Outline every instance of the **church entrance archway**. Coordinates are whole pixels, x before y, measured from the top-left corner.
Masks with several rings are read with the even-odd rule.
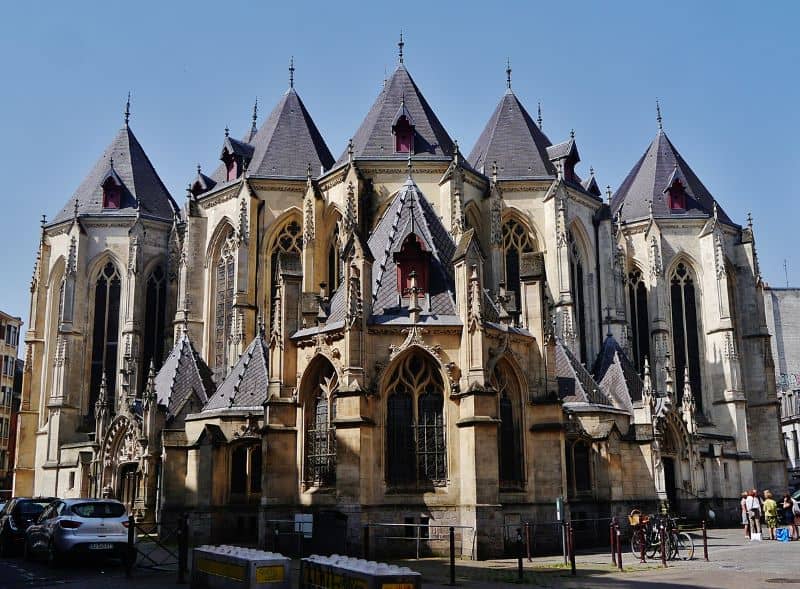
[[[663,459],[664,476],[665,484],[665,489],[670,508],[673,513],[678,513],[678,496],[676,484],[676,466],[674,457],[666,456]]]
[[[129,512],[132,512],[135,501],[138,497],[139,475],[139,464],[136,462],[129,462],[121,465],[118,472],[116,493],[119,500],[127,506]]]

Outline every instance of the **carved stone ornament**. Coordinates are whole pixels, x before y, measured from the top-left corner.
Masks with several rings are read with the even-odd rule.
[[[345,323],[347,330],[358,326],[363,316],[363,301],[361,291],[360,276],[358,268],[354,265],[351,265],[348,279],[348,283],[346,296],[347,296]]]
[[[718,229],[714,234],[714,258],[716,274],[717,279],[720,280],[724,278],[726,274],[725,257],[724,249],[721,232]]]
[[[464,215],[463,211],[464,207],[463,198],[461,190],[455,189],[453,192],[452,200],[451,231],[452,234],[457,237],[463,233],[464,229]]]
[[[461,370],[455,363],[451,361],[444,366],[446,370],[450,384],[450,391],[451,395],[457,395],[460,391],[460,384]]]
[[[407,334],[405,340],[399,345],[390,345],[389,348],[390,353],[389,358],[390,362],[401,353],[411,347],[416,346],[420,347],[434,356],[437,360],[442,361],[441,350],[441,345],[437,344],[432,346],[425,343],[422,336],[429,331],[413,324],[412,326],[401,331]]]
[[[303,213],[303,244],[306,246],[315,240],[315,220],[313,196],[306,195]]]
[[[247,245],[249,238],[249,229],[248,208],[245,198],[240,201],[239,221],[239,225],[237,233],[237,245]]]
[[[492,194],[490,206],[490,244],[494,246],[501,246],[503,242],[502,227],[502,212],[503,204],[500,196],[495,189]]]
[[[652,234],[650,241],[649,248],[649,257],[651,278],[655,280],[663,274],[663,263],[660,249],[657,236]]]
[[[249,414],[246,417],[246,423],[240,426],[239,430],[233,433],[233,437],[237,439],[261,439],[261,429],[259,426],[259,418],[257,415]]]
[[[473,264],[470,278],[468,302],[468,329],[470,333],[474,333],[482,325],[483,317],[482,319],[481,301],[482,297],[477,270],[477,266]]]

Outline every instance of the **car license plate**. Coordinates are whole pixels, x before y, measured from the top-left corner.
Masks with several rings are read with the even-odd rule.
[[[111,550],[114,546],[110,543],[91,543],[93,544],[89,544],[89,550]]]

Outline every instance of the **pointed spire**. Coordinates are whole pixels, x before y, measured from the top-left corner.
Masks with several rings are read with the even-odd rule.
[[[293,57],[292,55],[290,59],[289,72],[289,85],[290,89],[294,89],[294,74],[295,70]]]
[[[659,99],[657,97],[656,102],[657,122],[659,130],[659,131],[663,131],[663,121],[661,112],[660,103]]]
[[[511,76],[512,70],[510,64],[510,59],[507,59],[506,75],[507,79],[507,89],[511,91]]]
[[[398,44],[399,53],[398,51],[399,61],[399,63],[402,64],[404,63],[404,48],[405,42],[404,44],[403,33],[401,29],[400,34],[400,38]]]
[[[227,124],[224,131],[226,139],[228,136],[229,138],[230,132],[230,130]]]
[[[256,96],[253,109],[252,119],[251,134],[251,138],[257,131],[258,106],[258,99]]]
[[[130,114],[130,104],[131,94],[129,90],[127,97],[126,105],[124,115],[124,123],[127,128],[129,124]]]
[[[748,227],[752,232],[753,226],[753,217],[751,212],[748,212],[747,215],[747,221]]]
[[[409,310],[409,314],[412,324],[415,324],[419,322],[420,316],[422,310],[419,305],[419,301],[418,299],[420,291],[418,287],[416,272],[413,269],[409,276],[411,280],[411,285],[409,290],[410,294]]]
[[[542,130],[542,125],[543,121],[542,114],[542,108],[541,101],[539,101],[538,104],[538,112],[537,123],[540,130]]]

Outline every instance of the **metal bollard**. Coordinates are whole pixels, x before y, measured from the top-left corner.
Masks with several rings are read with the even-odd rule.
[[[617,549],[617,554],[618,568],[621,572],[623,570],[622,549],[621,536],[621,532],[618,524],[616,531]]]
[[[645,525],[640,523],[639,535],[640,534],[641,551],[640,558],[640,563],[646,563],[645,552],[646,554],[646,540]]]
[[[616,518],[615,516],[611,521],[610,526],[610,537],[611,557],[612,563],[615,567],[617,565],[616,558],[616,548],[615,544],[616,538],[615,532]]]
[[[528,562],[532,562],[530,540],[531,540],[530,527],[530,523],[526,521],[524,525],[525,533],[525,542]]]
[[[662,523],[659,527],[660,542],[661,554],[662,566],[667,567],[666,556],[665,533],[665,529]]]
[[[455,530],[452,526],[449,528],[450,568],[450,585],[453,586],[455,585]]]
[[[136,560],[135,537],[135,520],[133,515],[129,515],[128,520],[128,526],[127,543],[125,561],[126,577],[130,578],[132,575],[132,570]]]
[[[522,537],[521,528],[517,528],[517,549],[518,571],[518,583],[523,583],[523,558],[522,541]]]
[[[574,538],[573,527],[571,522],[568,523],[569,552],[569,556],[571,572],[572,577],[576,575],[576,568],[575,553]]]
[[[704,557],[705,561],[709,561],[708,554],[707,531],[706,522],[704,519],[702,522],[703,550],[704,550]]]

